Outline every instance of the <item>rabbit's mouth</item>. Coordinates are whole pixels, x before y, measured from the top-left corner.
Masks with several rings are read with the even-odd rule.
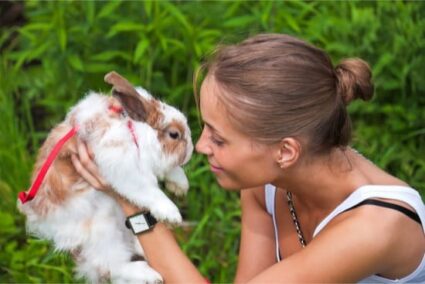
[[[184,164],[188,163],[191,158],[193,153],[194,147],[191,141],[187,141],[188,145],[186,148],[186,154],[185,152],[183,163],[182,161],[181,165],[186,165]]]

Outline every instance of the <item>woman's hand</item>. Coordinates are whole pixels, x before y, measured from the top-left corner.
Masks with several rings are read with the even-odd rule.
[[[97,166],[93,161],[94,157],[92,150],[88,147],[86,143],[81,140],[77,138],[77,154],[72,154],[71,159],[74,166],[77,172],[93,187],[98,190],[102,191],[106,193],[111,193],[112,191],[111,185],[102,177]]]

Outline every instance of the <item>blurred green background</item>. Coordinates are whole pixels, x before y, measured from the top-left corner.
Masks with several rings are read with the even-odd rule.
[[[114,69],[136,84],[140,84],[165,101],[180,108],[188,115],[195,141],[199,135],[200,129],[193,96],[192,79],[194,71],[218,43],[234,43],[250,35],[262,32],[287,33],[304,39],[328,51],[335,63],[345,57],[361,57],[372,65],[377,95],[371,102],[355,102],[349,107],[355,130],[353,145],[363,154],[391,173],[407,181],[423,194],[425,190],[425,3],[420,1],[308,1],[218,1],[61,1],[55,2],[35,1],[15,2],[1,1],[0,9],[0,282],[77,282],[73,277],[73,263],[67,255],[54,252],[47,242],[28,237],[25,232],[24,219],[16,210],[16,193],[29,187],[29,179],[37,150],[51,127],[62,120],[68,109],[90,89],[109,92],[109,87],[103,81],[104,74]],[[204,158],[196,154],[186,168],[192,187],[187,197],[177,200],[185,219],[195,225],[177,231],[178,239],[183,248],[205,276],[214,282],[232,282],[235,271],[237,258],[240,214],[238,194],[224,191],[217,186]]]

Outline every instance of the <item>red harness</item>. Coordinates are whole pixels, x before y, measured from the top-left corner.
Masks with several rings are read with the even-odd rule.
[[[23,204],[33,199],[42,183],[47,172],[49,168],[58,154],[63,145],[71,138],[75,135],[78,130],[78,127],[73,127],[70,131],[57,142],[53,149],[48,156],[36,178],[28,193],[24,192],[19,193],[18,197]]]
[[[19,192],[18,197],[22,204],[23,204],[33,199],[38,191],[46,175],[48,170],[53,162],[57,156],[60,150],[66,142],[76,134],[78,130],[78,126],[74,127],[57,142],[52,150],[49,154],[41,169],[36,178],[29,191],[27,192]],[[127,123],[127,127],[128,127],[133,138],[133,140],[137,147],[139,147],[137,140],[137,136],[136,136],[133,123],[130,118]],[[117,113],[122,113],[123,111],[122,107],[118,107],[111,105],[108,109]]]
[[[137,140],[137,136],[136,136],[133,123],[131,119],[129,119],[127,123],[127,127],[128,127],[133,138],[133,140],[137,147],[139,147]],[[109,106],[109,110],[110,110],[114,112],[119,114],[123,112],[123,108],[121,106],[117,106],[111,105]]]

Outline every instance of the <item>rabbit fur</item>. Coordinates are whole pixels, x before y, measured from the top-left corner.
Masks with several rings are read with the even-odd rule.
[[[181,223],[182,218],[177,207],[160,189],[158,181],[164,179],[166,188],[177,195],[184,195],[190,186],[181,166],[189,161],[193,150],[190,130],[185,116],[175,108],[154,98],[144,89],[134,87],[116,72],[110,72],[105,77],[105,81],[113,85],[112,96],[91,92],[71,109],[64,120],[53,129],[40,149],[34,169],[32,182],[55,143],[73,127],[78,127],[77,136],[88,144],[94,155],[94,160],[103,176],[118,194],[139,207],[149,210],[156,219],[173,224]],[[118,283],[153,283],[162,281],[161,275],[151,268],[143,258],[143,250],[132,232],[124,226],[125,217],[119,206],[113,198],[92,188],[76,171],[71,161],[71,155],[77,153],[77,138],[74,136],[64,145],[47,173],[43,183],[34,199],[24,204],[18,201],[18,209],[27,216],[27,231],[35,236],[53,241],[56,250],[70,252],[76,263],[77,277],[83,277],[91,283],[109,282]],[[131,261],[137,255],[139,260]]]

